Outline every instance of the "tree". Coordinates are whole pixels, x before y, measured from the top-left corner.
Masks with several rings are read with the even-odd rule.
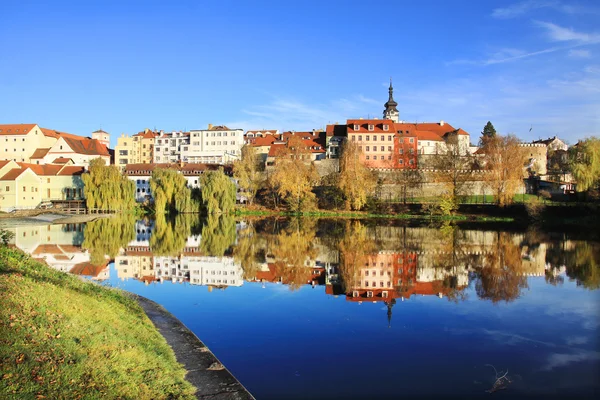
[[[474,161],[464,144],[460,144],[458,132],[448,133],[448,137],[445,148],[440,149],[440,154],[437,155],[433,162],[434,167],[433,180],[439,183],[444,187],[446,199],[450,199],[456,209],[460,197],[466,194],[472,183],[473,179],[473,167]]]
[[[106,166],[104,160],[100,158],[91,160],[88,173],[82,175],[82,180],[84,184],[84,193],[86,200],[86,204],[89,209],[95,209],[115,211],[119,211],[131,209],[135,208],[135,183],[122,175],[117,166]]]
[[[569,161],[573,177],[577,183],[576,190],[579,192],[584,192],[590,189],[596,188],[600,183],[600,139],[596,137],[592,137],[584,140],[569,149]]]
[[[301,138],[292,135],[289,140],[286,147],[277,154],[275,162],[275,169],[271,179],[271,183],[277,189],[277,193],[285,200],[290,210],[297,212],[306,211],[315,208],[315,195],[312,191],[313,187],[318,183],[319,177],[314,165],[310,160],[311,155],[309,151]]]
[[[501,136],[497,135],[486,141],[484,149],[484,166],[485,172],[483,176],[487,186],[491,188],[495,196],[497,204],[502,207],[511,204],[517,191],[523,180],[523,172],[526,159],[523,149],[520,145],[518,140],[514,135]]]
[[[366,204],[368,196],[374,191],[377,181],[375,175],[360,161],[361,151],[356,143],[350,141],[346,141],[343,146],[340,161],[340,173],[337,185],[344,195],[346,209],[359,210]]]
[[[152,253],[156,256],[174,256],[180,254],[186,244],[187,239],[191,235],[192,225],[196,222],[191,214],[178,214],[174,216],[165,216],[165,214],[156,213],[155,225],[149,243]]]
[[[479,141],[479,146],[485,146],[485,142],[490,139],[492,139],[497,136],[496,135],[496,131],[493,125],[489,120],[481,133],[481,137]]]
[[[261,185],[263,179],[263,175],[260,168],[260,160],[256,153],[255,148],[248,145],[242,147],[241,160],[236,161],[233,166],[234,176],[237,179],[239,188],[242,190],[247,199],[249,204],[252,204],[257,192]]]
[[[199,211],[199,202],[196,196],[192,196],[192,191],[187,185],[187,181],[183,175],[173,168],[157,168],[153,170],[150,182],[151,191],[153,195],[155,212],[158,214],[176,212],[195,212]]]
[[[423,173],[417,169],[403,168],[399,169],[397,168],[392,170],[390,177],[391,182],[397,191],[398,196],[404,204],[406,204],[408,193],[418,190],[422,187],[424,180]]]
[[[351,293],[352,289],[361,286],[360,281],[360,271],[364,266],[368,256],[377,252],[377,245],[365,227],[358,221],[348,221],[346,224],[344,237],[339,244],[340,258],[340,266],[339,266],[342,288],[345,293]]]
[[[103,218],[93,221],[88,222],[85,226],[84,231],[84,239],[82,243],[82,247],[90,252],[90,262],[94,265],[104,265],[107,261],[107,257],[113,259],[118,253],[120,249],[126,247],[128,243],[135,239],[135,217],[131,214],[124,214],[113,218]]]
[[[228,213],[234,210],[236,202],[236,188],[233,182],[224,172],[222,168],[217,169],[219,170],[206,172],[202,177],[202,185],[201,189],[202,193],[202,199],[206,212],[210,214],[214,213],[219,214],[224,213]]]
[[[235,243],[236,237],[236,225],[233,216],[226,214],[216,214],[212,213],[208,215],[202,228],[202,232],[201,237],[202,239],[200,247],[202,252],[210,256],[222,257],[229,248]]]

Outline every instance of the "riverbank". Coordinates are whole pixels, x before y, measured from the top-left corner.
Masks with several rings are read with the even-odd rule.
[[[190,333],[186,334],[181,324],[176,325],[177,320],[165,311],[154,313],[156,328],[144,309],[150,309],[141,299],[142,308],[134,298],[121,291],[100,286],[54,270],[14,248],[0,246],[0,303],[4,306],[0,310],[0,369],[3,373],[0,383],[0,397],[43,398],[171,398],[192,399],[197,397],[208,398],[252,398],[234,378],[223,377],[228,373],[197,338]],[[185,345],[174,346],[175,352],[162,334],[169,326],[188,338]],[[206,369],[193,355],[193,348],[212,357],[202,357],[203,363],[210,362]],[[204,379],[186,380],[186,375],[195,376],[202,371]]]

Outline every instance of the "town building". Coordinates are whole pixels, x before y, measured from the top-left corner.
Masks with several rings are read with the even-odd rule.
[[[156,132],[149,129],[146,129],[136,134],[131,136],[123,134],[117,140],[117,144],[115,148],[115,165],[119,166],[122,170],[127,164],[148,164],[153,162],[155,141],[160,134],[159,132]]]
[[[33,209],[44,203],[69,200],[82,200],[84,196],[81,175],[85,172],[85,168],[81,166],[76,166],[69,162],[61,165],[55,164],[40,165],[36,164],[20,163],[8,160],[0,161],[0,210],[5,212],[20,209]]]
[[[92,139],[94,139],[108,148],[110,147],[110,134],[101,129],[96,131],[92,132]]]
[[[92,158],[103,158],[108,165],[111,160],[110,152],[106,145],[94,138],[84,137],[40,127],[36,124],[5,124],[0,126],[0,151],[0,159],[37,164],[51,164],[58,158],[64,158],[71,159],[75,165],[87,166]],[[96,134],[95,136],[101,138],[103,134]]]
[[[241,149],[244,144],[244,135],[242,129],[231,129],[226,126],[214,126],[210,123],[207,129],[201,130],[190,130],[189,135],[189,142],[181,149],[181,161],[192,163],[217,164],[229,164],[241,158]]]
[[[155,143],[153,155],[153,163],[176,163],[182,161],[182,151],[187,151],[190,143],[190,133],[181,131],[165,132],[161,131],[159,135],[155,139]]]

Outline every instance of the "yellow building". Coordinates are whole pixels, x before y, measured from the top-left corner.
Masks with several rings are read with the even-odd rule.
[[[55,200],[79,200],[84,199],[82,175],[85,171],[84,167],[72,165],[68,163],[63,165],[42,165],[21,163],[5,160],[0,162],[0,211],[11,211],[17,209],[33,209],[43,203]]]
[[[31,157],[38,148],[49,148],[56,142],[57,138],[55,131],[48,130],[40,127],[36,124],[0,124],[0,159],[31,163]]]
[[[155,138],[159,136],[159,133],[146,129],[132,136],[128,136],[123,134],[117,140],[117,144],[115,148],[115,164],[122,169],[128,164],[138,164],[153,163],[153,157]]]

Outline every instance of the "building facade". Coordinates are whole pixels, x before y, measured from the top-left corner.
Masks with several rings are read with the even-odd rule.
[[[137,164],[152,163],[154,158],[154,152],[155,140],[161,133],[146,129],[132,136],[122,135],[117,140],[117,145],[115,148],[115,164],[122,169],[128,164]]]
[[[244,144],[244,135],[242,129],[231,129],[226,126],[213,126],[209,124],[207,129],[203,130],[191,130],[189,133],[189,142],[181,149],[181,161],[192,163],[217,164],[229,164],[241,158],[241,149]]]
[[[155,137],[155,143],[153,155],[153,163],[179,163],[182,159],[182,152],[187,150],[189,148],[190,140],[190,133],[181,131],[165,132],[161,131],[159,136]]]

